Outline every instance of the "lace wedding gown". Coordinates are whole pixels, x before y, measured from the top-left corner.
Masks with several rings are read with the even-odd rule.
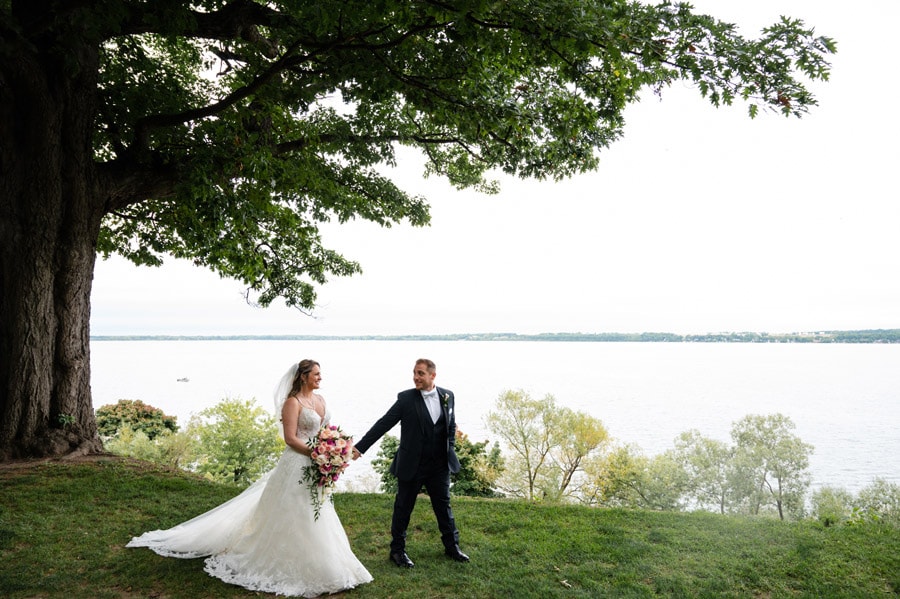
[[[344,590],[372,581],[372,576],[352,552],[346,534],[330,500],[322,500],[318,521],[314,517],[314,509],[307,483],[302,483],[304,468],[311,463],[309,458],[288,447],[274,469],[233,499],[203,514],[167,530],[150,531],[132,539],[126,547],[147,547],[163,556],[186,558],[209,556],[205,561],[205,572],[224,581],[253,590],[289,596],[313,597]],[[330,422],[330,413],[327,409],[323,420],[314,410],[302,409],[298,424],[298,436],[302,439],[314,437],[321,425]]]

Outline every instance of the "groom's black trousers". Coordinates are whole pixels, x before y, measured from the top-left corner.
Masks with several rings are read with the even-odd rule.
[[[392,539],[391,544],[391,553],[405,551],[405,544],[409,522],[420,490],[424,486],[429,496],[445,548],[451,548],[459,542],[459,533],[456,527],[450,503],[450,471],[446,468],[419,472],[412,481],[398,481],[398,491],[395,498],[391,528]]]

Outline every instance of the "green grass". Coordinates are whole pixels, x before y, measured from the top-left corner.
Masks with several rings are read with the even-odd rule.
[[[454,498],[454,510],[470,564],[460,564],[445,558],[427,498],[420,500],[412,519],[407,549],[417,566],[410,570],[398,569],[387,560],[392,496],[373,494],[337,494],[335,503],[356,554],[375,577],[373,582],[343,594],[346,598],[557,597],[863,598],[900,596],[900,530],[878,525],[824,528],[814,522],[785,523],[768,519],[746,519],[703,513],[686,514],[536,505],[515,501]],[[0,470],[0,597],[185,598],[193,599],[267,596],[230,586],[203,573],[203,559],[187,560],[160,557],[146,549],[124,549],[128,539],[147,530],[170,527],[229,499],[237,491],[190,476],[112,457],[85,463],[50,462]]]

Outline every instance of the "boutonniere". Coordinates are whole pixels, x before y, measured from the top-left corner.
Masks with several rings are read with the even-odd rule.
[[[448,407],[449,403],[450,396],[449,393],[444,393],[441,398],[443,406],[446,408]]]

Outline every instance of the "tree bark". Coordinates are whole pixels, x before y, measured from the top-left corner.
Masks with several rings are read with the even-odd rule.
[[[103,213],[103,196],[94,171],[91,143],[95,96],[96,53],[42,51],[39,44],[0,64],[0,460],[96,452],[103,449],[97,433],[90,389],[89,344],[90,298],[96,242]]]

